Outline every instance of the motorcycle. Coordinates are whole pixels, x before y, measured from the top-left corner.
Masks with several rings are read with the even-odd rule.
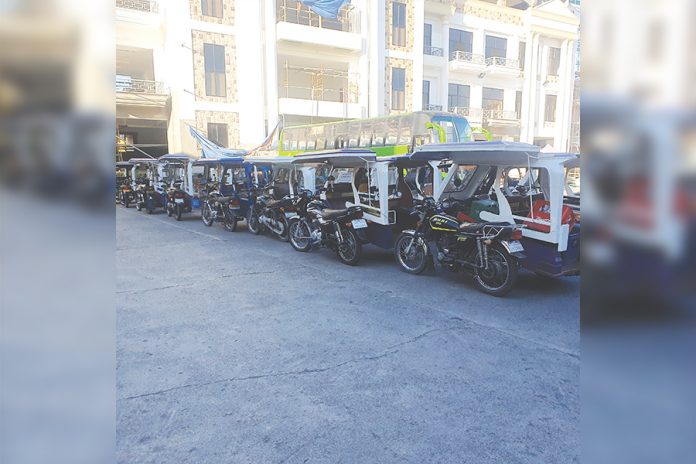
[[[156,198],[158,194],[148,179],[142,178],[137,180],[137,186],[135,194],[136,208],[138,211],[147,210],[148,214],[152,214],[157,200]]]
[[[177,221],[180,221],[184,211],[188,212],[192,212],[192,203],[190,195],[182,189],[183,181],[177,180],[166,191],[166,204],[165,208],[168,216],[170,217],[174,215]]]
[[[257,197],[255,202],[249,210],[247,218],[247,226],[250,232],[257,235],[267,229],[269,230],[281,240],[287,242],[289,239],[289,218],[294,216],[294,201],[292,196],[288,195],[279,200],[274,200],[268,195],[263,194]]]
[[[121,204],[126,208],[130,206],[132,199],[133,193],[130,183],[125,181],[118,184],[117,197],[117,201]]]
[[[363,214],[361,207],[353,206],[345,209],[333,210],[325,208],[325,204],[319,197],[320,189],[315,196],[305,190],[300,193],[295,205],[299,215],[291,221],[289,229],[289,236],[291,244],[296,251],[306,252],[313,248],[327,247],[335,251],[339,260],[344,264],[353,265],[358,263],[362,254],[362,242],[358,236],[358,231],[367,228],[367,222],[362,218]]]
[[[408,273],[421,274],[434,256],[441,265],[450,272],[472,271],[476,285],[483,292],[496,296],[503,296],[509,292],[516,281],[520,260],[524,259],[524,248],[519,241],[522,237],[522,230],[516,226],[507,223],[487,222],[463,222],[443,212],[449,208],[447,202],[439,203],[427,196],[423,202],[415,206],[412,214],[418,216],[420,220],[417,229],[403,231],[396,240],[394,252],[398,264]]]
[[[235,213],[240,208],[240,202],[238,198],[230,196],[224,196],[216,189],[210,189],[206,198],[203,202],[201,209],[201,217],[204,224],[209,227],[215,222],[222,222],[226,230],[232,232],[236,231],[238,219]]]

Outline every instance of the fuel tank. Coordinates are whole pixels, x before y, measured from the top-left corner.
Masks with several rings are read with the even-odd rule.
[[[443,214],[438,214],[431,217],[429,221],[431,229],[439,231],[457,232],[459,227],[459,221],[455,218],[451,216]]]

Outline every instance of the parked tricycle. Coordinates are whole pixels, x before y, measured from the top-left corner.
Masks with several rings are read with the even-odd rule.
[[[196,159],[190,155],[182,153],[162,155],[158,160],[160,177],[162,181],[161,185],[166,199],[165,206],[165,210],[168,216],[175,216],[177,221],[180,221],[184,212],[191,212],[193,208],[194,191],[193,190],[193,172],[192,165]]]

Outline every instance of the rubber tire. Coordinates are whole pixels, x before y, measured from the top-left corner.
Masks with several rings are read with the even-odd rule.
[[[183,211],[183,207],[181,204],[177,204],[176,207],[176,219],[177,221],[181,221]]]
[[[284,229],[284,234],[280,235],[275,235],[283,242],[288,242],[289,240],[289,224],[287,219],[284,214],[285,213],[280,213],[280,217],[278,221],[283,223]]]
[[[336,249],[336,254],[339,260],[344,264],[351,265],[351,266],[356,265],[359,261],[361,257],[362,253],[362,245],[358,239],[355,233],[352,229],[342,229],[341,232],[344,236],[351,236],[355,245],[355,251],[354,255],[352,259],[348,260],[341,256],[339,248]]]
[[[302,252],[308,252],[311,248],[311,238],[307,240],[306,246],[299,246],[292,238],[292,233],[293,229],[298,227],[300,224],[304,224],[306,227],[308,232],[311,234],[311,228],[308,222],[304,219],[295,219],[290,222],[288,230],[288,234],[290,243],[293,248],[297,251]]]
[[[254,214],[253,207],[248,210],[249,211],[247,215],[247,227],[249,231],[250,232],[255,235],[259,235],[262,231],[261,225],[258,220],[257,216],[255,221],[252,221],[252,217]],[[255,223],[255,227],[251,225]]]
[[[173,215],[173,211],[172,207],[168,204],[165,208],[166,210],[167,216],[170,217]]]
[[[206,226],[210,227],[212,226],[214,221],[213,222],[212,215],[207,221],[205,214],[206,210],[210,210],[212,214],[212,208],[209,203],[208,201],[204,201],[204,202],[201,209],[201,218],[203,222]]]
[[[424,243],[423,258],[419,264],[414,268],[409,268],[404,265],[400,256],[399,250],[400,250],[402,241],[404,241],[412,238],[415,236],[413,234],[401,233],[398,237],[394,245],[394,253],[395,259],[398,264],[403,271],[412,274],[421,274],[425,270],[429,263],[427,246]]]
[[[123,198],[123,205],[125,208],[129,208],[130,202],[130,195],[124,195]]]
[[[223,214],[223,224],[226,230],[230,232],[235,232],[237,229],[237,220],[236,216],[235,216],[230,213],[229,212],[229,216],[231,216],[231,222],[229,219],[228,214]]]
[[[509,275],[504,285],[496,289],[491,289],[481,282],[478,269],[474,271],[474,280],[478,289],[485,293],[498,297],[502,297],[509,293],[517,280],[518,270],[518,265],[517,260],[513,257],[499,244],[494,244],[489,250],[489,256],[493,253],[500,253],[508,263]]]
[[[138,211],[142,211],[143,207],[143,206],[140,201],[139,202],[137,198],[136,201],[136,210]]]
[[[147,200],[146,198],[146,209],[148,214],[153,214],[154,210],[153,200],[152,198],[148,198]]]

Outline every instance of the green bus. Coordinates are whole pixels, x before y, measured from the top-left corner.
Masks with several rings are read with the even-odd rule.
[[[278,151],[279,156],[292,156],[306,152],[335,149],[356,148],[372,150],[378,156],[390,156],[406,154],[412,152],[415,146],[432,143],[444,143],[474,141],[474,133],[466,118],[458,115],[444,112],[420,111],[406,114],[357,120],[350,120],[284,128],[280,133]]]

